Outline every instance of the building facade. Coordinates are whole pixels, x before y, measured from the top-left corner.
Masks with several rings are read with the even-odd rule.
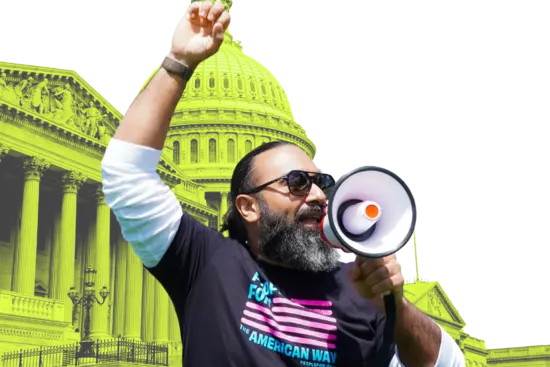
[[[93,339],[102,339],[119,336],[130,339],[159,343],[178,340],[179,332],[174,312],[162,287],[149,275],[122,236],[102,193],[100,163],[109,140],[122,116],[74,72],[4,63],[0,64],[0,352],[43,345],[55,345],[80,340],[86,321],[81,307],[74,308],[68,293],[72,286],[80,296],[84,289],[86,269],[91,266],[95,271],[96,296],[103,285],[110,292],[103,305],[93,304],[89,328]],[[172,157],[164,153],[157,170],[165,182],[173,189],[183,208],[206,225],[215,221],[219,213],[206,204],[204,186],[191,180],[172,161]]]
[[[147,273],[129,245],[123,239],[117,222],[106,204],[102,193],[100,164],[107,145],[123,116],[75,72],[70,71],[0,62],[0,354],[42,347],[64,345],[82,340],[87,329],[92,340],[120,339],[170,345],[170,365],[179,365],[181,347],[178,322],[166,292],[152,276]],[[282,87],[266,68],[243,53],[241,45],[227,32],[219,52],[198,67],[176,109],[157,171],[174,192],[183,209],[208,226],[218,229],[228,205],[227,199],[233,167],[244,154],[265,142],[283,140],[297,144],[313,158],[316,148],[293,118],[289,102]],[[469,367],[494,366],[550,366],[550,346],[487,350],[483,341],[464,333],[465,324],[438,282],[417,282],[405,285],[407,298],[444,327],[463,349]],[[80,296],[90,291],[88,267],[95,269],[94,293],[101,302],[100,289],[105,286],[108,293],[103,304],[93,303],[87,328],[85,308],[74,306],[68,294],[73,286],[75,295]]]

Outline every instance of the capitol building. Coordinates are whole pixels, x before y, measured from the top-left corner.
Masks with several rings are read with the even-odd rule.
[[[148,273],[121,234],[120,229],[102,194],[100,164],[108,143],[123,116],[74,71],[0,62],[0,363],[7,367],[48,367],[84,364],[124,364],[181,366],[181,343],[178,323],[172,304],[162,286]],[[209,227],[219,229],[223,215],[227,211],[231,177],[234,166],[247,152],[266,142],[280,140],[295,143],[313,158],[317,148],[294,118],[285,90],[265,67],[244,53],[240,43],[227,31],[220,51],[199,65],[176,108],[157,172],[175,194],[184,210]],[[466,334],[466,324],[439,283],[417,281],[405,286],[406,297],[449,332],[466,355],[467,367],[504,366],[550,366],[550,345],[487,350],[484,341]]]

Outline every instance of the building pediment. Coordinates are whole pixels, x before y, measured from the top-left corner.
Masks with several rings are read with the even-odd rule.
[[[0,113],[2,121],[23,126],[27,129],[54,139],[58,139],[65,144],[70,141],[77,146],[86,146],[102,156],[110,139],[122,119],[122,115],[90,86],[86,81],[73,71],[0,62]],[[184,172],[174,164],[168,155],[163,153],[156,171],[169,186],[176,186],[190,180]],[[189,190],[197,190],[197,184],[188,183]]]
[[[449,324],[457,328],[462,329],[466,324],[438,282],[416,282],[414,283],[405,285],[405,297],[419,309],[437,321],[441,321]]]
[[[35,120],[40,120],[49,125],[54,126],[59,134],[65,135],[72,133],[100,143],[106,144],[120,122],[122,115],[110,104],[81,77],[74,71],[0,62],[0,103],[9,108],[21,111],[23,115],[29,116]]]
[[[0,62],[0,121],[19,125],[32,134],[40,134],[54,140],[58,140],[66,146],[72,146],[74,150],[82,147],[93,152],[100,160],[108,144],[123,116],[83,79],[74,71]],[[200,205],[206,205],[204,198],[204,187],[201,183],[193,182],[191,177],[173,162],[168,152],[163,152],[157,170],[162,179],[171,187],[175,187],[177,196],[195,201]]]

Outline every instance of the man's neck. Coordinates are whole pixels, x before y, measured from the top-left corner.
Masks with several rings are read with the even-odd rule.
[[[261,261],[270,265],[281,267],[289,269],[293,269],[291,267],[286,264],[272,260],[266,257],[256,248],[252,248],[252,253],[254,257],[256,260]]]
[[[263,255],[259,248],[258,242],[254,241],[250,241],[249,239],[248,244],[248,246],[253,257],[257,260],[268,264],[271,265],[288,269],[293,269],[293,268],[283,263],[272,260]]]

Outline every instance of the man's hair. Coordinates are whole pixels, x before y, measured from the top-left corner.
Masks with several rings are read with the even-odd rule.
[[[247,192],[255,187],[255,181],[253,176],[254,170],[254,162],[256,157],[261,154],[272,149],[285,145],[295,145],[291,143],[283,141],[275,141],[263,144],[257,147],[245,155],[237,164],[232,175],[230,192],[229,197],[230,201],[227,213],[224,213],[223,224],[220,232],[228,231],[229,237],[245,244],[248,240],[247,232],[242,218],[235,205],[237,196],[243,193]]]

